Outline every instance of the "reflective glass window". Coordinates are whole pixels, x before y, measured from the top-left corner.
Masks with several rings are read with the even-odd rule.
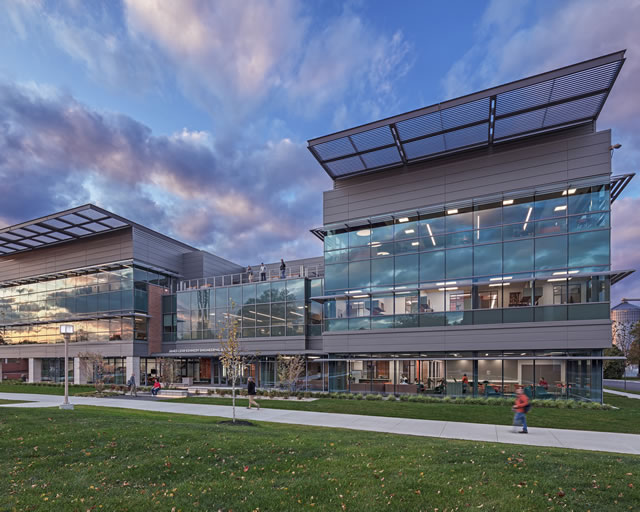
[[[349,261],[355,261],[357,260],[368,259],[370,254],[370,245],[365,246],[357,247],[349,249]]]
[[[550,237],[540,238],[535,240],[535,269],[540,270],[559,268],[563,268],[567,266],[567,240],[566,236]]]
[[[505,196],[503,203],[503,208],[502,212],[504,225],[517,223],[522,226],[534,219],[534,203],[533,198],[510,198]]]
[[[365,260],[367,261],[353,262],[349,264],[349,289],[362,288],[368,288],[370,285],[370,260]]]
[[[500,282],[491,284],[479,285],[477,288],[477,300],[476,309],[495,309],[503,307],[503,286]]]
[[[500,274],[502,271],[502,244],[490,244],[488,245],[479,245],[474,247],[474,268],[473,275],[479,276]]]
[[[413,239],[415,240],[410,240],[400,241],[395,243],[395,255],[417,252],[424,250],[424,240]]]
[[[466,209],[449,209],[445,218],[445,228],[447,232],[461,231],[473,229],[473,214],[470,208],[464,208]],[[452,213],[456,211],[457,210],[457,213]]]
[[[557,218],[548,220],[538,221],[535,224],[535,235],[540,236],[554,234],[566,233],[567,229],[567,218]]]
[[[412,283],[418,281],[418,265],[419,257],[416,253],[411,255],[399,256],[395,256],[395,283]]]
[[[346,231],[329,231],[325,237],[324,241],[324,245],[325,251],[329,251],[339,249],[344,249],[348,248],[348,244],[349,236]]]
[[[288,301],[305,300],[305,283],[304,279],[297,279],[295,280],[286,280],[286,289],[287,295],[286,300]]]
[[[271,320],[271,308],[270,304],[258,304],[255,308],[255,321],[256,327],[269,327]]]
[[[177,309],[180,311],[187,311],[191,309],[190,292],[185,292],[187,293],[178,293],[177,296]]]
[[[436,213],[422,216],[419,222],[419,235],[423,237],[431,237],[445,232],[445,221],[444,212],[438,212]]]
[[[228,303],[228,289],[226,288],[216,288],[215,291],[215,303],[216,307],[226,307]]]
[[[245,305],[242,309],[242,323],[243,327],[254,327],[256,319],[256,306],[254,305],[247,306]]]
[[[422,253],[420,255],[420,281],[424,282],[427,281],[434,281],[445,278],[445,251],[432,251],[432,252]]]
[[[256,285],[256,302],[261,303],[266,303],[270,302],[271,298],[270,287],[270,283],[266,282],[262,283]]]
[[[594,276],[589,279],[587,290],[587,302],[610,302],[610,276]]]
[[[523,282],[514,282],[504,283],[502,289],[503,293],[504,307],[514,308],[515,307],[528,307],[533,305],[533,291],[530,281],[525,281]]]
[[[348,264],[334,264],[325,266],[325,290],[333,290],[348,289]]]
[[[396,221],[395,228],[395,239],[398,240],[417,238],[419,235],[419,224],[417,220],[410,220],[410,221],[401,223],[398,221]]]
[[[542,219],[566,216],[567,212],[567,196],[562,194],[562,192],[554,192],[552,193],[536,195],[535,206],[535,219]]]
[[[464,248],[448,250],[446,252],[446,274],[447,278],[454,278],[472,276],[472,257],[473,255],[471,246],[470,248]]]
[[[569,232],[576,232],[609,227],[610,214],[605,212],[586,215],[578,215],[569,217]]]
[[[540,306],[566,304],[567,302],[567,279],[563,278],[550,278],[546,280],[535,280],[535,305]]]
[[[275,281],[271,283],[271,298],[272,302],[281,302],[286,300],[286,285],[285,281]]]
[[[444,288],[445,294],[445,304],[448,311],[460,311],[473,309],[472,302],[472,290],[471,286],[447,286]]]
[[[348,317],[355,317],[370,316],[371,304],[368,296],[363,297],[353,297],[348,300],[346,313]]]
[[[569,267],[575,267],[605,265],[609,265],[609,249],[610,245],[609,238],[609,230],[600,230],[598,231],[570,234],[569,237]]]
[[[303,301],[298,301],[296,302],[288,302],[286,305],[286,319],[288,323],[297,324],[304,324],[305,314],[306,313]]]
[[[447,248],[467,245],[471,245],[473,243],[474,231],[465,231],[463,232],[456,232],[450,233],[446,235],[446,246]]]
[[[393,241],[394,233],[394,227],[392,223],[388,222],[389,223],[374,224],[371,229],[371,244]]]
[[[392,285],[394,282],[394,263],[393,258],[382,258],[371,261],[371,286],[388,285]]]
[[[444,287],[435,287],[431,289],[420,290],[420,313],[445,312],[445,302]]]
[[[271,306],[271,319],[272,325],[277,325],[285,323],[285,303],[272,303]]]
[[[327,252],[326,251],[324,257],[325,261],[325,265],[335,263],[345,262],[348,261],[349,253],[349,249],[344,249],[340,250],[333,251]]]
[[[344,299],[327,300],[324,305],[324,314],[325,318],[347,318],[347,301],[348,300]]]
[[[394,311],[393,309],[394,305],[393,303],[394,299],[392,295],[387,296],[371,296],[371,312],[372,316],[380,316],[393,315]]]
[[[386,257],[394,254],[395,250],[394,242],[385,243],[373,242],[370,250],[372,258]]]
[[[403,315],[414,314],[418,313],[418,297],[417,293],[409,292],[411,293],[395,294],[395,315]]]
[[[476,229],[480,229],[488,227],[497,226],[502,223],[502,203],[491,203],[493,204],[477,205],[474,208],[474,216],[473,227]]]
[[[242,305],[242,286],[234,286],[229,288],[228,297],[229,302],[229,306],[235,305],[236,307]]]
[[[577,188],[573,189],[569,187],[568,192],[575,190],[575,193],[568,193],[568,205],[570,214],[577,213],[585,213],[597,211],[609,210],[609,185],[596,185],[598,186]]]
[[[517,272],[530,271],[533,269],[534,257],[534,244],[533,240],[520,240],[522,241],[508,242],[503,243],[503,268],[505,273],[512,273]]]
[[[492,228],[482,229],[474,232],[473,236],[475,244],[480,244],[492,242],[502,242],[502,230],[501,226],[496,228]]]
[[[256,285],[244,285],[242,289],[243,289],[243,304],[254,304],[256,301]]]
[[[368,226],[364,226],[349,232],[349,247],[368,246],[370,242],[371,230]]]

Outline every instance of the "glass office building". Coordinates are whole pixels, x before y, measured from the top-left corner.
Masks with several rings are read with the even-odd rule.
[[[27,375],[30,381],[61,381],[64,365],[60,324],[74,325],[70,349],[74,382],[92,381],[78,362],[84,351],[104,356],[106,382],[120,385],[132,374],[143,384],[163,374],[167,358],[175,361],[176,378],[186,386],[229,385],[220,360],[220,336],[229,320],[236,324],[247,362],[243,378],[253,375],[261,387],[278,386],[277,356],[303,355],[306,366],[296,386],[301,390],[464,397],[512,396],[520,386],[533,398],[602,400],[603,350],[611,346],[610,288],[634,270],[611,267],[611,206],[634,175],[612,175],[610,130],[596,130],[596,121],[625,59],[622,51],[308,141],[309,151],[332,180],[333,188],[323,193],[323,225],[310,231],[322,241],[317,258],[289,261],[283,277],[276,262],[269,264],[263,277],[256,262],[235,263],[173,239],[96,206],[86,205],[0,229],[0,358],[14,375]]]

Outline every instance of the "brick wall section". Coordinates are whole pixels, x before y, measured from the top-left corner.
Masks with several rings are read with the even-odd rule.
[[[162,304],[162,297],[165,293],[164,287],[148,284],[148,312],[150,316],[148,327],[148,347],[149,355],[162,351],[162,335],[163,331]]]

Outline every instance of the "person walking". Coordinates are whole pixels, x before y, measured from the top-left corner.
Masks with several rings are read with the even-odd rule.
[[[264,263],[261,263],[260,270],[260,279],[261,281],[265,281],[266,279],[266,268]]]
[[[281,272],[280,278],[284,280],[285,276],[286,267],[285,263],[282,258],[281,260],[280,267],[280,274]]]
[[[249,267],[248,265],[247,269],[248,279],[249,283],[253,282],[253,271],[250,265]]]
[[[525,393],[524,394],[524,389],[521,387],[516,390],[516,400],[512,410],[515,412],[513,423],[514,425],[514,431],[516,431],[518,425],[522,425],[522,430],[519,431],[519,433],[527,434],[528,430],[526,420],[526,415],[530,408],[530,404],[529,399]]]
[[[133,373],[127,383],[129,387],[130,394],[132,397],[135,396],[137,397],[137,391],[136,382],[134,374]]]
[[[249,404],[247,408],[250,409],[252,405],[256,406],[260,411],[260,405],[256,402],[254,398],[256,395],[256,385],[253,377],[250,376],[248,379],[248,394]]]

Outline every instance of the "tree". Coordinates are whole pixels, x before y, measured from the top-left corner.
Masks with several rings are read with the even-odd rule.
[[[605,360],[603,366],[603,374],[605,379],[619,379],[623,377],[626,365],[624,360]],[[621,350],[615,345],[611,347],[604,350],[604,356],[622,356],[623,354]]]
[[[243,354],[242,348],[238,340],[238,322],[236,317],[230,314],[226,314],[219,333],[221,355],[220,358],[222,364],[231,380],[232,386],[232,412],[233,423],[236,423],[236,382],[241,377],[243,369],[245,365],[245,357]],[[231,309],[236,305],[232,302]]]
[[[638,366],[638,375],[640,378],[640,322],[637,322],[631,330],[631,335],[633,339],[627,358],[629,364],[634,364]]]
[[[290,392],[294,392],[296,388],[297,382],[302,374],[305,370],[305,360],[301,355],[289,356],[283,356],[279,354],[277,357],[277,373],[279,382],[288,388]]]
[[[158,365],[160,370],[160,374],[159,378],[163,381],[164,387],[167,388],[175,382],[176,378],[176,363],[175,359],[171,358],[159,358],[158,361]]]
[[[626,360],[625,363],[625,368],[629,363],[629,356],[634,339],[634,330],[637,329],[638,324],[633,325],[627,322],[612,321],[612,330],[613,342],[622,353]]]
[[[80,365],[80,370],[82,374],[86,375],[88,380],[90,375],[92,378],[97,392],[101,391],[104,387],[104,358],[100,353],[83,352],[78,354]]]

